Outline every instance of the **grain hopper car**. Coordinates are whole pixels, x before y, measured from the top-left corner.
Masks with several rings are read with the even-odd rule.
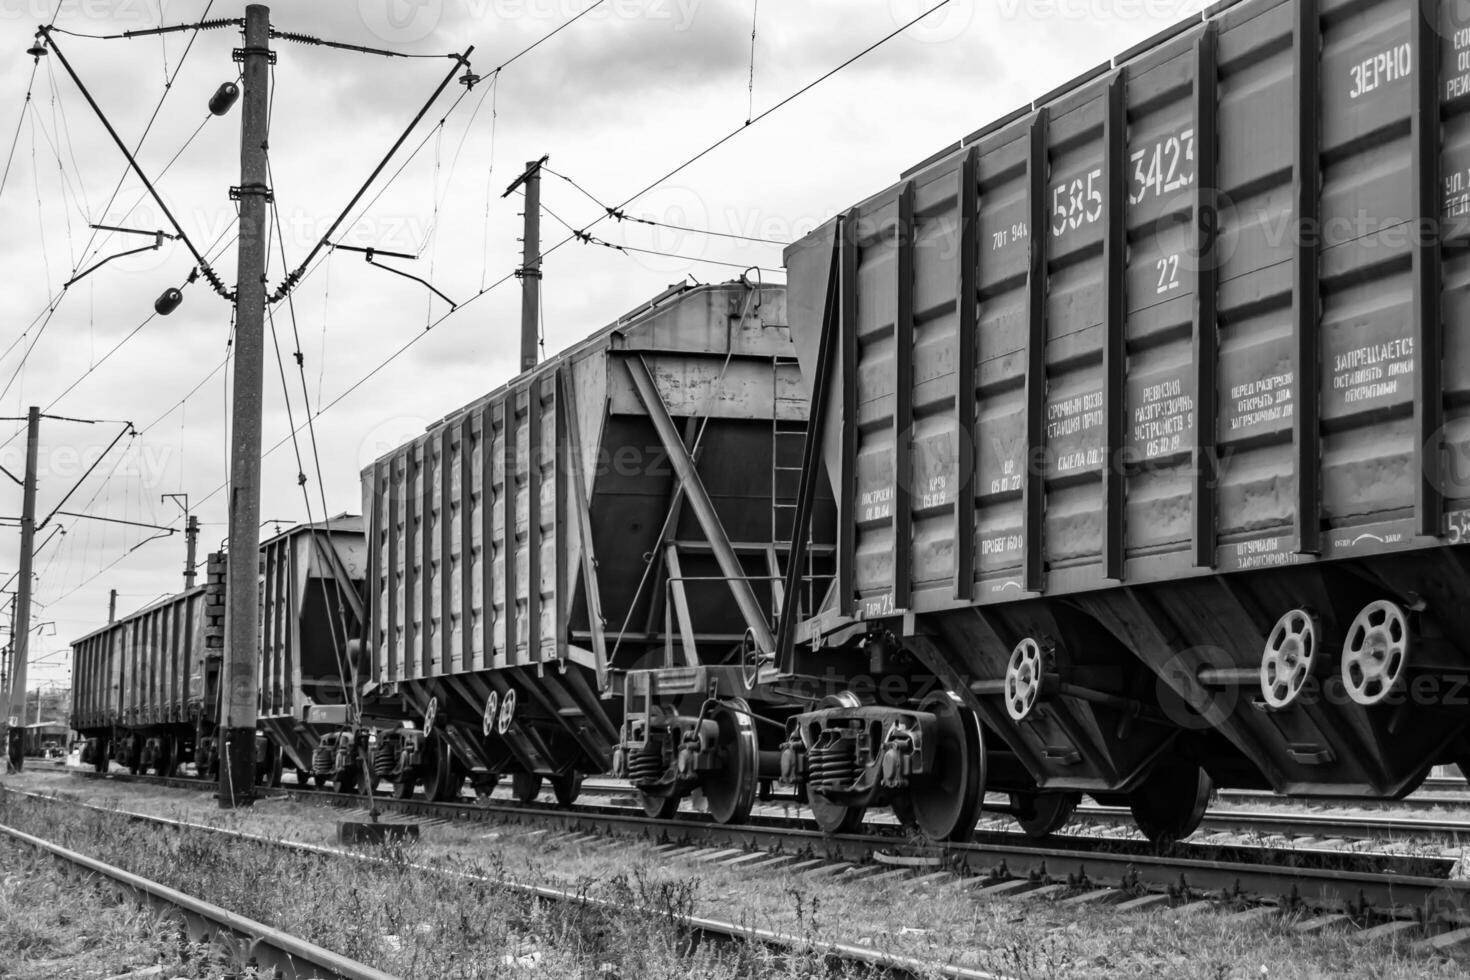
[[[575,798],[583,774],[615,771],[629,776],[650,813],[669,813],[696,790],[721,821],[748,815],[760,784],[779,776],[776,753],[758,754],[753,725],[771,725],[777,742],[786,717],[808,702],[764,688],[741,657],[771,646],[771,622],[785,608],[795,617],[814,611],[830,581],[831,511],[829,494],[814,491],[816,520],[808,520],[800,588],[786,591],[807,407],[787,326],[784,288],[742,282],[674,288],[446,419],[363,471],[364,512],[368,523],[367,704],[400,699],[416,723],[363,755],[364,778],[389,778],[402,794],[421,782],[432,799],[453,796],[469,774],[482,792],[509,774],[517,796],[530,799],[547,779],[563,804]]]
[[[860,671],[934,683],[940,695],[911,711],[852,692],[790,721],[788,778],[811,794],[824,825],[837,828],[863,805],[892,804],[937,836],[964,837],[984,790],[1009,791],[1017,817],[1037,834],[1058,826],[1082,793],[1129,806],[1151,838],[1179,838],[1197,825],[1212,785],[1268,787],[1282,793],[1394,797],[1414,789],[1433,765],[1466,759],[1470,662],[1470,291],[1470,186],[1470,23],[1460,6],[1407,0],[1251,0],[1219,4],[938,153],[787,250],[792,332],[821,427],[820,457],[838,502],[837,604],[816,629]],[[912,773],[938,771],[948,790],[939,800],[906,797]],[[800,650],[780,650],[783,670],[799,671]]]

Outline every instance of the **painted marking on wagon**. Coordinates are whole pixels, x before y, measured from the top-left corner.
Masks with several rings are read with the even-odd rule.
[[[1446,79],[1445,99],[1454,99],[1470,93],[1470,28],[1458,28],[1452,36],[1452,44],[1455,55],[1455,64],[1453,69],[1460,73]]]
[[[1409,77],[1412,69],[1412,45],[1407,42],[1402,42],[1368,57],[1350,68],[1351,86],[1348,97],[1355,100],[1381,87]]]
[[[1362,346],[1336,355],[1333,362],[1334,373],[1332,381],[1333,390],[1341,393],[1345,402],[1351,403],[1371,400],[1396,394],[1399,390],[1399,379],[1414,372],[1414,341],[1412,337],[1403,337],[1384,342]]]

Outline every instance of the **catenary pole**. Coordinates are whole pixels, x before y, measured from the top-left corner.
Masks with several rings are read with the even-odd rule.
[[[226,623],[221,728],[223,742],[220,768],[219,805],[226,810],[253,802],[257,708],[256,658],[259,647],[258,577],[263,346],[268,178],[267,158],[269,39],[269,8],[253,3],[246,8],[242,74],[241,182],[236,192],[240,203],[232,423]]]
[[[32,580],[40,410],[36,405],[29,408],[27,423],[27,447],[24,480],[16,597],[12,622],[12,636],[13,666],[11,671],[9,696],[0,717],[9,723],[7,772],[19,773],[23,766],[23,740],[26,703],[26,683]]]

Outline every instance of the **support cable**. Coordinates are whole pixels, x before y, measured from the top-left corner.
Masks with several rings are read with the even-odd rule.
[[[384,359],[311,416],[317,418],[345,399],[400,357],[448,318],[463,311],[481,297],[516,277],[512,271],[486,286],[454,309],[443,314],[422,331],[418,331]],[[856,62],[925,17],[949,4],[953,0],[937,0],[937,2],[886,35],[789,95],[754,118],[752,124],[766,118]],[[689,167],[749,127],[741,127],[712,143],[620,204],[620,209]],[[561,247],[579,238],[574,233],[541,252],[542,260]],[[210,499],[228,487],[228,480],[213,489],[201,501]],[[287,441],[289,436],[283,438],[262,453],[262,458],[271,454]]]
[[[218,294],[227,299],[232,299],[232,293],[226,289],[218,276],[184,230],[155,188],[111,123],[73,68],[47,28],[42,30],[46,35],[46,43],[57,56],[65,70],[79,89],[134,172],[193,256],[201,272]]]

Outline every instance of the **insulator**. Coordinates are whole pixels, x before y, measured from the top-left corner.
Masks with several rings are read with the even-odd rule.
[[[220,85],[208,102],[209,111],[216,116],[221,116],[227,113],[237,100],[240,94],[239,87],[233,82],[227,82]]]
[[[38,42],[34,44],[27,50],[27,54],[34,58],[38,58],[47,54],[45,47]]]
[[[182,302],[182,294],[179,289],[171,287],[163,292],[155,302],[154,307],[157,314],[163,316],[167,316],[176,310]]]

